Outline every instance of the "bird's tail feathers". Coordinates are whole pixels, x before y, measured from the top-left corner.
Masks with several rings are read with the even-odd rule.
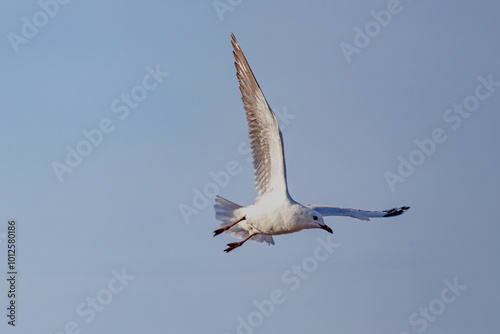
[[[216,213],[215,219],[222,222],[221,227],[224,227],[229,225],[242,218],[237,215],[238,211],[243,207],[219,196],[216,196],[214,208]]]

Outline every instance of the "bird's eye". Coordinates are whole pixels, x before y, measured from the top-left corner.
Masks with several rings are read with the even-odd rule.
[[[314,221],[315,220],[318,220],[318,217],[317,216],[313,216]]]

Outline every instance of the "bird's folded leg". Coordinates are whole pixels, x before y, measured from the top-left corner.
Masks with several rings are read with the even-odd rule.
[[[246,219],[246,216],[243,217],[234,223],[231,224],[227,226],[225,226],[214,231],[214,237],[226,231],[232,227],[233,226],[242,221]]]
[[[236,248],[240,247],[242,245],[252,237],[258,234],[259,233],[257,233],[249,235],[249,236],[240,242],[236,242],[227,244],[228,248],[224,250],[227,253],[235,249]]]

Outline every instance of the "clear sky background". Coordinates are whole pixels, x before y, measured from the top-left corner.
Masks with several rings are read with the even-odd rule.
[[[70,1],[65,4],[32,0],[20,2],[3,1],[0,13],[0,107],[0,181],[0,305],[1,333],[398,333],[493,333],[498,329],[499,291],[500,144],[500,4],[496,1],[283,1],[220,0],[218,13],[212,1]],[[275,247],[252,242],[226,255],[223,251],[230,236],[211,237],[218,225],[212,208],[214,192],[244,206],[252,203],[256,195],[247,146],[247,125],[236,79],[229,33],[234,32],[258,80],[283,129],[290,193],[298,202],[377,210],[407,205],[412,208],[401,217],[366,222],[340,217],[325,218],[334,235],[316,229],[275,237]],[[7,221],[17,219],[17,315],[15,328],[7,324]],[[69,158],[73,167],[67,165],[68,150],[79,150],[87,156]],[[92,145],[83,132],[94,136]]]

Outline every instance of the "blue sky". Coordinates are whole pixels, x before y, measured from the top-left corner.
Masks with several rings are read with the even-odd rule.
[[[262,333],[449,333],[494,332],[500,299],[498,258],[499,250],[500,86],[500,5],[493,1],[293,1],[146,1],[85,1],[41,1],[3,3],[1,14],[0,115],[1,142],[0,240],[2,277],[7,277],[7,221],[17,219],[17,317],[14,329],[2,315],[2,333]],[[299,202],[376,210],[406,205],[412,207],[403,217],[367,222],[331,216],[325,220],[335,234],[314,230],[275,237],[275,247],[251,242],[227,255],[222,251],[232,239],[226,235],[211,238],[216,227],[212,197],[216,193],[244,206],[253,203],[256,194],[247,143],[247,126],[235,75],[229,33],[234,32],[271,106],[277,114],[284,136],[290,194]],[[4,314],[9,301],[7,279],[0,282],[0,301]]]

